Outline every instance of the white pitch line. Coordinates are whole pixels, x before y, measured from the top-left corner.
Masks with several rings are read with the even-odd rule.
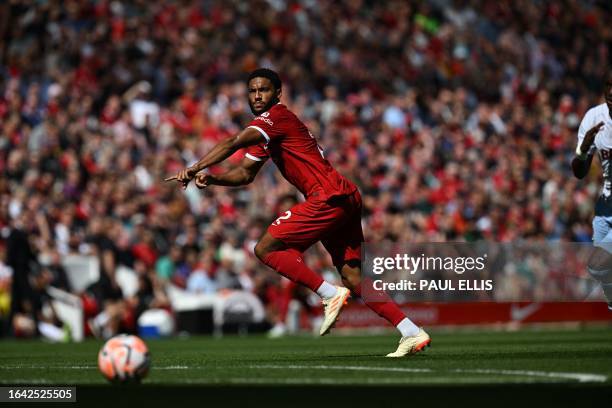
[[[442,373],[488,374],[510,376],[536,377],[543,378],[569,380],[574,380],[580,382],[605,382],[609,378],[605,375],[586,373],[562,372],[555,372],[528,370],[484,369],[463,369],[437,370],[426,368],[388,367],[346,366],[318,365],[252,365],[248,368],[257,369],[285,369],[302,370],[306,369],[323,370],[386,372],[425,373]],[[90,365],[74,366],[16,365],[1,365],[0,368],[5,369],[25,369],[70,370],[97,369],[97,366]],[[158,366],[152,365],[151,371],[162,370],[175,370],[202,369],[206,367],[192,367],[184,365],[162,366]],[[287,379],[286,383],[308,383],[310,379]],[[254,382],[264,382],[269,381],[268,379],[250,379]],[[242,381],[234,379],[228,381]],[[274,381],[282,382],[276,378]]]
[[[99,367],[92,365],[74,366],[55,366],[51,365],[47,366],[43,365],[0,365],[0,369],[50,369],[69,370],[92,369],[96,369]],[[168,366],[158,366],[152,365],[150,369],[161,370],[179,370],[192,369],[196,369],[199,367],[191,367],[182,365]]]
[[[201,367],[193,367],[181,365],[169,366],[159,366],[159,367],[152,364],[151,366],[151,370],[180,370],[193,369],[197,369]]]
[[[467,370],[461,369],[456,369],[452,372],[462,373],[495,374],[525,376],[550,378],[569,379],[576,380],[579,382],[604,382],[607,380],[607,376],[603,375],[587,373],[556,372],[537,371],[529,370],[512,370],[472,369]]]
[[[21,383],[28,384],[52,384],[53,380],[43,378],[39,378],[25,379],[18,378],[14,379],[6,380],[1,380],[0,383],[5,384]]]
[[[83,369],[90,369],[97,368],[97,366],[89,365],[85,365],[79,366],[75,365],[65,366],[43,365],[37,365],[33,364],[29,365],[25,365],[0,365],[0,369],[76,369],[74,370]]]
[[[588,373],[554,372],[524,370],[470,369],[454,369],[445,371],[455,373],[478,374],[484,374],[505,375],[549,378],[553,379],[576,380],[579,382],[606,382],[607,376],[603,375]],[[319,365],[315,366],[301,365],[256,365],[249,368],[284,369],[293,369],[300,370],[311,369],[334,370],[363,371],[402,372],[425,372],[430,373],[439,372],[444,373],[444,370],[393,367],[377,367],[355,366],[339,366]]]
[[[451,377],[417,378],[407,377],[385,378],[370,378],[357,380],[350,378],[343,379],[339,378],[250,378],[233,377],[235,378],[214,380],[212,379],[182,379],[177,384],[282,384],[296,385],[305,384],[343,385],[366,384],[380,385],[407,384],[439,384],[446,385],[450,383],[457,384],[481,384],[480,380],[473,377],[461,378]],[[500,380],[494,379],[487,382],[492,383],[506,384],[511,383],[521,384],[530,383],[536,383],[539,381],[530,379],[516,380]],[[167,384],[167,382],[155,382],[161,384]]]

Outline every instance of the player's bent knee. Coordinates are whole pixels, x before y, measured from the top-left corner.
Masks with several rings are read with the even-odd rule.
[[[279,251],[287,249],[287,246],[281,241],[273,237],[269,233],[265,233],[256,245],[254,249],[254,252],[258,259],[259,259],[263,262],[269,253],[276,251]]]
[[[254,254],[255,252],[256,257],[262,261],[264,261],[264,259],[269,252],[267,247],[263,244],[262,245],[262,241],[259,241],[256,245],[254,249]]]

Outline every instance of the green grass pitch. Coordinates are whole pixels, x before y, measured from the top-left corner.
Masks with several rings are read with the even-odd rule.
[[[612,387],[612,327],[567,330],[525,330],[514,332],[468,331],[432,331],[432,347],[415,356],[402,359],[388,359],[383,356],[396,348],[397,336],[349,336],[333,334],[324,338],[301,336],[271,340],[261,336],[197,337],[147,341],[152,355],[152,368],[142,386],[153,385],[270,385],[277,386],[308,385],[372,385],[377,386],[523,384],[555,383]],[[23,341],[3,340],[0,344],[0,384],[69,384],[82,385],[107,384],[97,368],[97,353],[103,342],[90,340],[77,344],[49,344],[39,341]]]

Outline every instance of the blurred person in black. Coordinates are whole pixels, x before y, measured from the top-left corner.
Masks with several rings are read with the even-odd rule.
[[[92,251],[99,259],[100,268],[98,281],[88,287],[85,294],[95,302],[97,314],[94,318],[88,320],[88,325],[93,335],[97,337],[109,338],[118,333],[122,322],[126,316],[127,310],[122,290],[116,280],[116,246],[106,233],[108,222],[100,217],[95,217],[91,220],[87,241],[92,247]]]
[[[52,279],[50,285],[56,288],[63,290],[67,292],[71,292],[71,286],[68,277],[67,272],[61,262],[61,255],[57,250],[53,250],[50,255],[50,260],[49,264],[43,267],[51,274]]]
[[[148,309],[157,308],[170,309],[170,302],[163,288],[163,285],[153,270],[148,269],[143,261],[136,261],[134,265],[134,270],[138,277],[138,288],[136,292],[128,301],[129,305],[133,309],[135,321]]]
[[[13,221],[13,227],[7,241],[7,265],[13,269],[13,275],[11,295],[11,309],[9,319],[13,333],[18,337],[31,337],[41,335],[52,341],[68,341],[70,337],[69,328],[58,319],[47,291],[53,280],[53,275],[49,270],[40,266],[29,239],[33,232],[32,219],[28,211],[24,211]]]
[[[37,261],[29,241],[27,230],[29,226],[27,213],[23,212],[13,221],[11,230],[7,240],[7,246],[6,250],[7,254],[6,263],[13,271],[11,291],[11,308],[9,316],[9,320],[14,327],[15,316],[19,311],[23,310],[23,305],[27,300],[30,294],[30,288],[28,280],[31,265]],[[31,333],[35,332],[33,327],[28,331]]]

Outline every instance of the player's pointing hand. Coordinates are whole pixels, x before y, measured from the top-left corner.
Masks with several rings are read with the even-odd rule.
[[[184,169],[179,172],[174,176],[169,177],[164,180],[166,181],[170,181],[175,180],[182,184],[183,190],[184,188],[185,190],[189,183],[195,176],[198,170],[191,167],[187,167],[189,168]]]

